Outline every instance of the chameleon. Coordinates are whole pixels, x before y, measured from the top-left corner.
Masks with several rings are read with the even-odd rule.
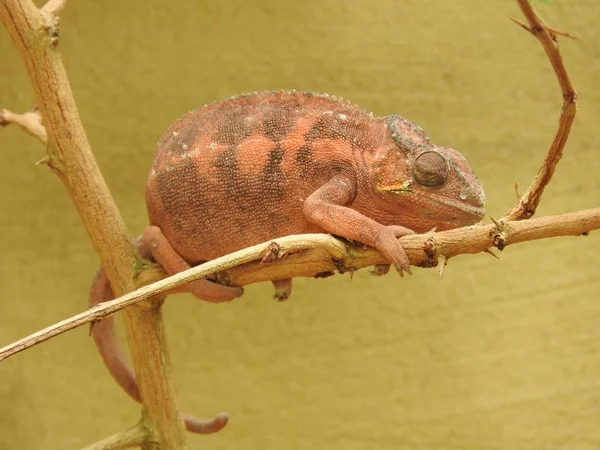
[[[170,275],[245,247],[288,235],[310,233],[327,233],[377,248],[391,264],[401,274],[410,273],[408,257],[397,239],[407,234],[450,229],[473,224],[483,219],[485,198],[482,186],[464,157],[455,149],[434,145],[420,127],[398,115],[378,117],[346,100],[325,94],[290,91],[271,91],[239,95],[215,102],[187,113],[170,126],[158,143],[147,182],[145,199],[150,224],[136,242],[141,256],[162,265],[166,273]],[[92,334],[106,365],[121,387],[135,400],[141,401],[134,375],[116,341],[113,322],[110,316],[94,326]],[[201,279],[179,288],[205,301],[217,303],[230,301],[244,294],[242,287],[219,284],[209,279]],[[91,285],[90,306],[114,298],[106,273],[101,268]],[[276,300],[285,300],[291,293],[292,279],[273,280]],[[211,432],[210,424],[188,416],[184,420],[189,431]]]

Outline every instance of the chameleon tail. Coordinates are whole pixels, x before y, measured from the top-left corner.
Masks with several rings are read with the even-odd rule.
[[[103,360],[109,371],[122,389],[135,401],[141,402],[141,397],[132,367],[127,360],[116,336],[113,316],[109,316],[92,325],[91,334]],[[194,433],[205,434],[211,434],[219,431],[228,423],[228,415],[219,413],[214,419],[200,419],[190,415],[184,414],[183,419],[187,430]],[[93,280],[91,289],[89,304],[90,308],[107,301],[113,300],[115,297],[105,270],[101,267]]]
[[[126,358],[117,338],[114,323],[114,317],[111,315],[98,322],[92,324],[91,333],[96,345],[105,364],[111,374],[124,391],[133,399],[138,402],[142,401],[132,368]],[[104,268],[100,268],[93,280],[90,295],[89,308],[93,307],[103,302],[113,300],[115,297]]]

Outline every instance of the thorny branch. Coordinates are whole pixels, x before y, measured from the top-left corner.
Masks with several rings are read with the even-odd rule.
[[[0,361],[28,348],[76,327],[99,320],[126,307],[167,292],[186,283],[219,272],[222,277],[239,286],[268,280],[304,276],[327,276],[336,273],[352,272],[360,268],[387,263],[385,259],[376,249],[355,247],[331,236],[321,234],[284,237],[238,251],[145,286],[133,292],[111,301],[103,303],[87,311],[60,322],[0,349]],[[472,226],[437,233],[405,236],[400,239],[412,265],[434,267],[459,254],[472,254],[487,251],[491,246],[501,250],[512,244],[551,237],[581,235],[600,228],[600,208],[566,214],[539,218],[523,221],[499,222],[495,225]],[[164,272],[155,264],[143,272],[144,282],[163,278]],[[277,249],[277,255],[273,257],[273,248]]]
[[[572,37],[569,33],[563,32],[547,26],[535,11],[528,0],[516,0],[527,20],[528,26],[514,19],[513,20],[536,37],[542,45],[554,70],[562,92],[563,102],[558,129],[542,164],[538,171],[534,180],[525,193],[514,207],[506,213],[502,220],[517,220],[528,219],[534,215],[539,204],[544,190],[550,181],[561,158],[577,109],[577,95],[563,62],[559,49],[556,35]]]

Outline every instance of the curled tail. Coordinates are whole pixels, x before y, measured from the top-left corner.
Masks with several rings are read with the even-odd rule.
[[[110,373],[125,392],[133,399],[138,402],[142,402],[133,370],[126,358],[117,338],[114,323],[114,317],[111,315],[92,325],[92,336],[103,360]],[[103,302],[113,300],[115,297],[108,278],[104,269],[100,268],[93,280],[90,295],[89,308],[93,307]]]
[[[141,397],[134,373],[118,341],[115,330],[113,316],[109,316],[93,325],[91,334],[104,362],[112,376],[126,393],[137,402],[141,402]],[[214,419],[206,420],[183,414],[183,419],[187,430],[194,433],[209,434],[219,431],[228,423],[228,415],[219,413]],[[100,268],[92,282],[89,304],[90,308],[115,298],[107,275],[104,269]]]

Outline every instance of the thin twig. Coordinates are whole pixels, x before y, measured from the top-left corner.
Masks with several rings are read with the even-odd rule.
[[[304,276],[308,277],[338,271],[350,271],[369,266],[388,263],[376,249],[354,248],[328,235],[318,234],[290,236],[263,243],[216,259],[146,286],[114,300],[103,303],[89,310],[57,323],[0,349],[0,361],[26,349],[67,331],[90,322],[97,321],[126,307],[165,293],[179,286],[214,273],[226,271],[226,279],[239,286],[268,280]],[[501,249],[510,244],[552,237],[580,235],[600,228],[600,208],[596,208],[562,215],[538,218],[527,221],[498,222],[498,225],[472,226],[431,234],[403,236],[400,240],[412,264],[431,268],[437,264],[424,251],[425,242],[434,247],[435,253],[444,255],[447,259],[460,254],[472,254],[482,252],[493,246]],[[263,255],[272,247],[272,242],[276,242],[283,257],[271,263],[262,262]],[[162,276],[164,272],[158,271],[153,276]]]
[[[141,423],[131,428],[117,433],[116,433],[92,444],[81,450],[119,450],[136,447],[149,440],[150,436],[149,430]]]
[[[41,12],[57,17],[65,6],[67,0],[50,0],[41,8]]]
[[[0,110],[0,126],[7,126],[11,124],[15,124],[30,135],[45,144],[47,144],[47,133],[42,121],[41,116],[37,108],[32,109],[34,110],[21,114],[17,114],[5,109]]]
[[[546,29],[551,33],[556,35],[560,35],[574,40],[579,40],[579,37],[564,31],[551,27],[546,25]],[[508,18],[520,26],[527,31],[533,34],[534,34],[530,27],[521,21],[511,17]]]
[[[566,33],[547,26],[534,10],[532,6],[528,0],[517,0],[519,5],[529,24],[529,26],[517,20],[511,19],[535,36],[541,43],[552,65],[562,91],[563,101],[558,129],[545,158],[532,183],[516,205],[506,213],[504,220],[520,220],[529,218],[534,215],[539,204],[544,190],[554,174],[557,164],[561,158],[577,109],[577,95],[562,60],[558,44],[555,39],[557,34],[574,37]]]

